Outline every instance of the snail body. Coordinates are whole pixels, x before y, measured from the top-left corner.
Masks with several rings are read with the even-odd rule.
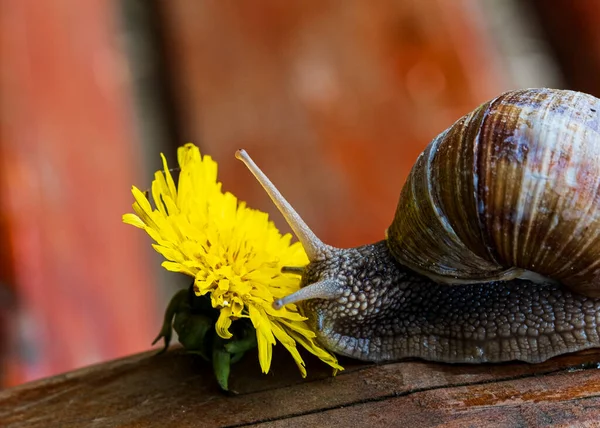
[[[402,190],[394,219],[387,231],[385,240],[357,248],[339,249],[322,243],[244,152],[237,153],[263,185],[304,246],[311,263],[304,268],[288,268],[289,272],[301,274],[301,290],[274,303],[276,307],[299,302],[320,342],[333,352],[367,361],[397,360],[409,357],[448,362],[496,362],[514,360],[539,362],[559,354],[600,346],[600,138],[600,100],[578,92],[547,89],[529,89],[505,93],[475,109],[436,137],[418,158]]]

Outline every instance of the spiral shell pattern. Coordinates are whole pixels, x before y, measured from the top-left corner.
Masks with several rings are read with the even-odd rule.
[[[486,103],[462,118],[432,141],[416,162],[402,191],[394,220],[387,232],[388,246],[399,262],[416,271],[438,281],[452,283],[479,282],[509,279],[532,272],[559,281],[576,292],[590,296],[600,296],[600,100],[590,95],[566,90],[529,89],[509,92]]]

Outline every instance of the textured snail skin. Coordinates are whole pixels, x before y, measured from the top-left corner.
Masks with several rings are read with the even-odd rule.
[[[322,243],[244,151],[235,155],[247,165],[283,214],[306,251],[310,264],[304,268],[291,268],[286,271],[302,274],[301,289],[274,302],[275,309],[298,302],[321,343],[333,352],[363,360],[380,361],[417,357],[432,361],[477,363],[519,360],[536,363],[561,354],[600,346],[598,330],[600,311],[600,99],[579,92],[541,88],[507,92],[473,110],[435,138],[417,160],[402,190],[394,219],[386,233],[386,240],[353,249],[338,249]]]
[[[557,283],[540,284],[518,279],[507,281],[457,285],[451,286],[437,283],[400,265],[391,254],[385,241],[333,253],[324,261],[310,262],[302,278],[303,285],[330,278],[340,284],[337,297],[329,300],[315,299],[302,302],[301,306],[320,342],[333,352],[366,361],[384,361],[415,357],[433,361],[464,363],[496,362],[519,360],[534,363],[543,361],[556,355],[600,346],[598,330],[600,311],[600,300],[574,293]]]

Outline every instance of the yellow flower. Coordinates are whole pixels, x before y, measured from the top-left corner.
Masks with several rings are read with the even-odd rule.
[[[208,156],[201,156],[199,149],[191,143],[178,149],[180,173],[177,187],[162,155],[164,170],[156,172],[151,191],[154,208],[144,193],[134,186],[132,192],[135,200],[133,207],[135,214],[124,214],[123,221],[146,231],[155,242],[152,247],[167,260],[161,265],[170,271],[183,273],[194,277],[194,290],[197,295],[210,294],[212,306],[221,311],[215,327],[218,335],[224,339],[231,338],[230,326],[237,318],[249,318],[256,330],[260,367],[265,374],[269,371],[272,357],[272,347],[278,340],[291,353],[303,376],[307,376],[305,366],[296,346],[297,342],[335,369],[342,369],[334,356],[320,346],[295,305],[290,304],[279,310],[272,308],[274,300],[288,295],[300,289],[298,277],[281,274],[281,266],[302,266],[309,262],[300,243],[291,244],[291,234],[282,236],[266,214],[249,208],[230,193],[221,191],[221,183],[217,182],[217,164]]]

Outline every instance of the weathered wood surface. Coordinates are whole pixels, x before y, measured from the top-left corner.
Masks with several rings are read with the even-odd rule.
[[[382,365],[375,365],[343,360],[346,370],[333,379],[327,367],[308,358],[309,377],[303,380],[289,357],[280,351],[275,353],[273,374],[261,376],[255,355],[249,355],[234,367],[230,383],[238,395],[226,395],[220,391],[212,377],[210,367],[199,359],[176,349],[156,357],[155,351],[137,355],[9,389],[0,393],[0,427],[144,427],[247,426],[411,426],[570,426],[595,425],[600,419],[600,351],[589,351],[562,357],[537,365],[514,363],[494,365],[452,365],[413,361]]]

